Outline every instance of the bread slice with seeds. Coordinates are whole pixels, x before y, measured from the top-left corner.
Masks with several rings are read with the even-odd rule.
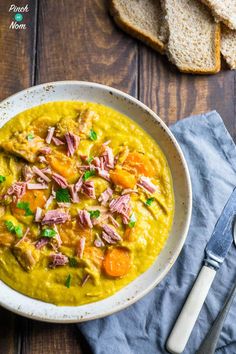
[[[167,40],[167,33],[163,16],[160,0],[110,0],[109,3],[110,12],[118,26],[122,28],[124,31],[137,38],[161,53],[163,53],[165,49],[165,44]]]
[[[230,29],[223,25],[222,26],[221,48],[221,52],[227,63],[231,69],[236,69],[236,31],[230,30]]]
[[[214,19],[205,5],[198,1],[190,0],[163,0],[163,5],[169,33],[169,38],[167,46],[167,54],[171,62],[177,66],[181,72],[204,74],[210,74],[217,73],[220,69],[220,24],[215,23]]]
[[[228,27],[232,29],[236,30],[236,0],[200,0],[205,4],[211,9],[212,13],[218,21],[222,21]]]

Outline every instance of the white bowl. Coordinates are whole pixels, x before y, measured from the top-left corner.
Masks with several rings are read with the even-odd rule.
[[[100,103],[111,107],[128,116],[140,125],[155,139],[167,158],[172,174],[175,198],[175,215],[171,233],[164,248],[152,266],[143,274],[112,296],[100,301],[80,306],[70,307],[59,307],[52,304],[33,299],[19,293],[0,281],[0,305],[16,313],[33,319],[50,322],[70,323],[84,321],[106,316],[123,309],[137,301],[155,287],[167,273],[177,258],[185,241],[190,223],[192,203],[191,183],[187,166],[181,150],[173,135],[161,119],[151,110],[136,99],[120,91],[110,87],[94,83],[74,81],[63,81],[39,85],[20,92],[3,101],[0,105],[0,127],[20,112],[46,102],[68,100],[90,101]]]

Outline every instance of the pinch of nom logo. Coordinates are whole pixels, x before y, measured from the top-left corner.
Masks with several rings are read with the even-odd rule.
[[[29,8],[28,4],[22,7],[16,6],[15,4],[11,4],[9,8],[9,12],[12,13],[13,17],[13,19],[9,27],[11,29],[20,29],[24,30],[27,28],[26,24],[22,22],[24,19],[24,14],[28,12],[29,12]]]

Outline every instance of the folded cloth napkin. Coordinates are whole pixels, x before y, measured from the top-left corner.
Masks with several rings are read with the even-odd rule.
[[[80,330],[87,340],[94,354],[161,354],[166,353],[165,344],[169,334],[201,267],[204,256],[204,248],[212,233],[216,222],[236,183],[236,148],[218,113],[214,111],[206,114],[191,117],[180,121],[175,124],[171,128],[183,151],[189,167],[193,190],[193,208],[191,224],[187,239],[180,255],[168,274],[157,287],[141,300],[127,309],[102,319],[78,324]],[[228,255],[218,272],[185,350],[184,354],[194,354],[205,336],[223,304],[229,291],[236,279],[236,251],[233,245]],[[235,301],[227,318],[219,341],[216,353],[236,354],[236,301]]]

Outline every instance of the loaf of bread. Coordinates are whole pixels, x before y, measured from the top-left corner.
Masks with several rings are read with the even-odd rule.
[[[167,40],[167,34],[165,26],[163,22],[163,14],[160,2],[159,0],[110,0],[110,12],[118,26],[122,28],[124,31],[137,38],[161,53],[163,53],[165,49],[165,44]]]

